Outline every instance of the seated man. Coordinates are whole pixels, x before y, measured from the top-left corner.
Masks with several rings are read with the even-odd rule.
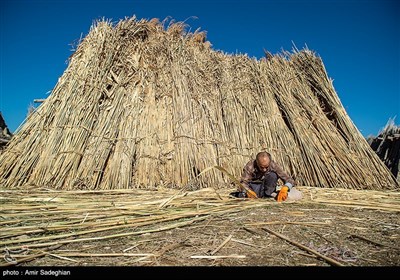
[[[302,198],[301,192],[295,189],[295,181],[283,171],[282,167],[271,159],[271,155],[267,152],[259,152],[257,155],[255,160],[250,160],[244,167],[240,182],[245,187],[238,192],[235,196],[242,197],[247,197],[246,190],[245,192],[246,187],[254,191],[258,198],[273,197],[279,202],[284,201],[289,198],[291,200],[297,200]],[[285,182],[279,191],[277,189],[277,184],[278,178]]]

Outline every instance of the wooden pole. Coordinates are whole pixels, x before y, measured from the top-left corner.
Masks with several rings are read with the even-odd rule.
[[[278,233],[267,228],[262,228],[263,230],[275,235],[285,240],[294,245],[315,255],[327,261],[329,264],[337,266],[344,266],[343,264],[331,258],[327,257],[312,249],[296,242],[291,240],[285,236]]]

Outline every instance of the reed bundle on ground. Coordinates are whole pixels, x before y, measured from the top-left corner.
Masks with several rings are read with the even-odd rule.
[[[47,99],[31,114],[0,157],[0,184],[8,188],[24,185],[45,186],[57,189],[106,189],[147,188],[163,186],[174,187],[184,186],[205,168],[217,165],[223,167],[236,177],[240,176],[243,165],[260,150],[265,149],[302,185],[364,189],[392,189],[397,187],[396,181],[356,128],[345,111],[324,68],[321,58],[308,49],[282,53],[259,60],[243,55],[232,55],[211,49],[204,33],[197,31],[193,33],[187,32],[185,24],[140,20],[133,17],[114,24],[108,21],[100,21],[93,25],[72,56],[68,67]],[[197,180],[197,187],[226,185],[229,179],[219,171],[211,171]]]

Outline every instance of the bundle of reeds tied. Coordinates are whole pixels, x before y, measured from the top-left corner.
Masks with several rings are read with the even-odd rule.
[[[187,185],[204,169],[214,165],[222,166],[235,177],[239,177],[244,164],[262,149],[266,149],[300,185],[362,189],[395,189],[396,181],[353,124],[341,103],[319,57],[308,49],[285,52],[259,60],[243,55],[232,55],[213,50],[204,33],[197,31],[191,34],[183,23],[152,20],[139,20],[133,17],[114,24],[104,20],[94,24],[71,58],[67,69],[59,79],[51,94],[26,120],[0,157],[0,185],[9,188],[19,186],[44,186],[59,189],[107,189],[167,186],[180,187]],[[214,186],[228,186],[229,177],[215,169],[197,178],[195,187]]]

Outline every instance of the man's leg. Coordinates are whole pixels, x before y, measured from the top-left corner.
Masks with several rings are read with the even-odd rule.
[[[249,186],[256,194],[258,198],[262,198],[266,195],[264,195],[264,190],[263,183],[254,183],[250,182],[249,185]]]
[[[273,196],[272,195],[276,190],[277,183],[278,177],[276,173],[275,172],[271,172],[265,175],[263,183],[264,187],[264,192],[265,196],[269,197]]]

